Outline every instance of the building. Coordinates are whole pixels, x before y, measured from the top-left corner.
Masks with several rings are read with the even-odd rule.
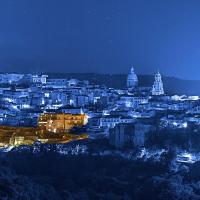
[[[113,128],[116,124],[123,123],[132,123],[136,120],[131,117],[127,116],[126,117],[118,115],[107,115],[100,118],[100,127],[111,128]]]
[[[125,145],[132,144],[134,133],[134,124],[129,124],[119,123],[121,124],[117,124],[114,128],[109,131],[109,140],[111,145],[117,148],[123,148]]]
[[[49,144],[56,143],[65,143],[77,140],[87,139],[89,135],[84,134],[80,134],[76,135],[77,134],[71,134],[64,132],[60,133],[56,133],[43,130],[38,128],[30,127],[18,127],[4,126],[0,126],[0,147],[11,146],[30,145],[32,145],[37,141],[44,143],[51,143]]]
[[[148,138],[150,132],[154,130],[154,127],[152,125],[148,125],[139,123],[135,125],[135,131],[133,140],[134,146],[141,147],[145,145],[145,142]]]
[[[88,121],[88,116],[85,114],[61,114],[48,113],[41,115],[38,120],[38,126],[40,129],[45,130],[51,132],[59,133],[60,132],[66,132],[70,131],[73,127],[77,127],[86,125]]]
[[[160,95],[164,95],[164,91],[162,79],[161,75],[158,71],[155,76],[155,80],[152,88],[152,95],[157,95],[155,96]]]
[[[149,99],[147,98],[149,97],[145,97],[130,95],[122,95],[118,101],[118,103],[122,106],[129,108],[137,108],[140,104],[144,105],[142,104],[147,104]]]
[[[59,112],[64,113],[78,114],[82,114],[85,113],[85,109],[84,109],[81,107],[76,107],[68,105],[60,108],[59,107]]]
[[[123,123],[119,123],[121,124],[117,124],[114,128],[110,129],[109,134],[109,138],[110,144],[116,147],[117,148],[122,148],[126,146],[131,146],[140,147],[145,146],[145,143],[149,136],[150,132],[154,130],[154,128],[153,126],[139,123],[136,124],[132,123],[127,124]]]
[[[48,76],[49,75],[32,75],[32,82],[35,83],[46,84]]]
[[[137,86],[138,84],[138,78],[134,71],[134,69],[132,66],[130,73],[128,74],[127,81],[127,87],[129,88],[133,88]]]
[[[68,86],[73,87],[73,86],[77,86],[79,82],[77,79],[70,79],[68,82]]]
[[[68,84],[68,80],[64,78],[60,79],[62,78],[48,78],[45,86],[47,88],[52,88],[56,89],[63,88],[67,88]]]

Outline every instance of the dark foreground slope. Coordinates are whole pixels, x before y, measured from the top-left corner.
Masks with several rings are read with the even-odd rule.
[[[69,144],[65,144],[60,146],[73,149],[80,145],[87,145],[88,149],[88,153],[82,154],[82,153],[74,155],[68,154],[63,155],[54,150],[56,145],[36,145],[32,147],[28,147],[19,149],[5,153],[0,153],[0,199],[5,200],[78,200],[82,199],[87,200],[132,200],[145,200],[149,199],[160,200],[186,200],[191,199],[195,200],[200,199],[200,186],[199,179],[200,175],[199,170],[200,166],[199,162],[189,166],[183,165],[176,166],[180,169],[173,171],[171,169],[174,164],[174,151],[162,152],[159,160],[153,158],[145,159],[125,159],[119,156],[113,154],[99,155],[97,149],[107,148],[106,142],[100,141],[93,141],[87,144],[82,141]]]
[[[123,74],[112,74],[114,75],[104,74],[80,73],[64,73],[66,74],[59,73],[61,74],[58,73],[54,74],[49,74],[50,77],[69,78],[73,78],[81,80],[88,80],[94,83],[99,84],[103,84],[109,87],[120,88],[124,88],[126,85],[126,79],[127,75]],[[200,81],[196,80],[185,80],[172,77],[169,77],[163,76],[163,80],[165,89],[166,92],[170,94],[175,94],[196,95],[200,95],[200,88],[199,90],[200,85]],[[154,80],[154,76],[150,75],[140,75],[138,76],[139,80],[139,86],[152,86],[152,84]]]

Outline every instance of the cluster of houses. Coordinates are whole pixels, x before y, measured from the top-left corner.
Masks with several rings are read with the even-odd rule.
[[[158,71],[155,76],[155,80],[152,87],[139,87],[137,76],[132,68],[130,73],[127,78],[127,85],[124,89],[110,88],[100,85],[93,84],[86,80],[81,80],[51,77],[47,75],[19,74],[15,73],[4,73],[0,74],[0,125],[15,126],[35,126],[40,115],[44,113],[59,113],[82,114],[87,114],[88,118],[87,130],[88,134],[94,137],[103,135],[109,137],[110,143],[116,147],[122,148],[127,145],[144,146],[148,138],[149,134],[159,129],[180,130],[190,128],[198,128],[200,125],[200,100],[198,96],[169,96],[165,94],[161,75]]]

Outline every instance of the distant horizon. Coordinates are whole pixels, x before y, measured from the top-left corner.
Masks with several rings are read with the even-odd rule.
[[[8,71],[0,71],[0,74],[6,73],[10,74],[14,73],[12,74],[30,74],[37,75],[48,74],[46,75],[51,74],[89,74],[106,75],[123,75],[125,76],[129,74],[127,73],[112,73],[90,72],[37,72],[39,73],[24,72]],[[163,74],[160,70],[159,72],[161,73],[162,77],[171,78],[180,79],[178,80],[193,81],[200,81],[200,79],[188,79],[176,76],[171,75],[167,75]],[[155,70],[155,73],[136,73],[138,77],[139,76],[154,76],[156,72]]]
[[[129,74],[127,73],[108,73],[92,72],[78,72],[80,73],[76,72],[45,72],[42,74],[57,74],[55,73],[60,74],[92,74],[107,75],[125,75],[125,76]],[[162,77],[173,78],[182,80],[191,81],[200,81],[200,79],[188,79],[182,78],[177,76],[169,75],[162,74],[162,72],[160,72],[162,76]],[[155,73],[136,73],[138,77],[139,76],[154,76],[156,74],[156,70]]]

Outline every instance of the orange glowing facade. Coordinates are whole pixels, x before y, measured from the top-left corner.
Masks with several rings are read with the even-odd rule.
[[[31,127],[16,127],[0,126],[0,147],[3,147],[7,145],[17,146],[23,144],[31,145],[32,144],[38,139],[38,135],[36,134],[39,130],[39,129]]]
[[[47,113],[49,114],[44,114],[39,117],[38,122],[38,126],[37,128],[31,127],[18,127],[0,126],[0,147],[11,146],[28,145],[32,145],[35,141],[39,141],[43,143],[65,143],[76,140],[80,140],[87,139],[89,135],[85,134],[77,134],[79,135],[69,133],[70,130],[74,127],[79,127],[83,126],[87,124],[88,119],[87,115],[83,114],[51,114]]]
[[[48,113],[41,115],[38,120],[38,128],[39,128],[46,131],[57,133],[64,132],[68,132],[74,127],[78,127],[86,125],[88,121],[88,116],[85,114],[55,114]]]
[[[48,144],[57,143],[67,143],[76,140],[80,140],[87,139],[89,135],[85,134],[81,134],[79,135],[62,132],[59,133],[51,132],[37,128],[29,127],[16,127],[0,126],[0,147],[11,146],[30,145],[34,144],[34,142],[39,141],[42,143],[50,143]]]

